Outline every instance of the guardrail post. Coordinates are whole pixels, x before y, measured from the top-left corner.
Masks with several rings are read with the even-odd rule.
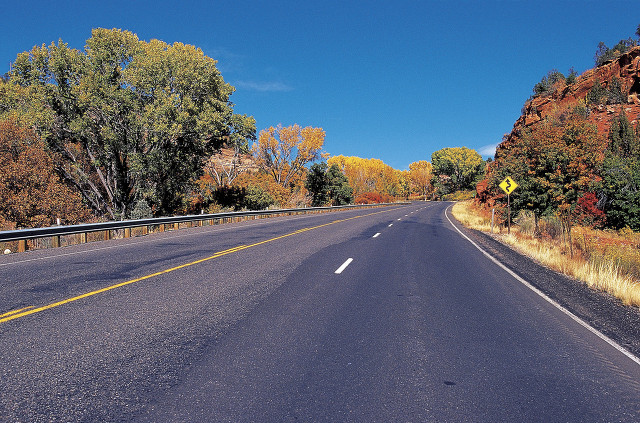
[[[55,248],[59,248],[60,246],[60,237],[59,235],[55,235],[51,237],[52,239],[52,247]]]
[[[87,233],[85,232],[80,234],[80,243],[86,243],[87,241]]]
[[[28,249],[27,240],[19,240],[18,243],[18,252],[24,252]]]
[[[131,228],[124,228],[124,237],[127,238],[131,237]]]
[[[174,224],[174,230],[178,230],[179,228],[179,223],[177,222],[175,223]]]
[[[111,230],[105,230],[104,233],[104,240],[106,241],[111,239]]]
[[[142,233],[143,235],[147,235],[149,232],[149,226],[146,226],[146,225],[142,227]]]

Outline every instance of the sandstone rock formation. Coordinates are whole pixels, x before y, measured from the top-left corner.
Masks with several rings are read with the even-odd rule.
[[[640,46],[631,49],[614,60],[606,62],[598,67],[586,71],[577,78],[576,82],[570,85],[566,85],[562,82],[555,86],[552,94],[541,94],[527,101],[523,109],[523,113],[514,125],[512,132],[505,136],[504,142],[508,142],[513,137],[517,135],[521,129],[532,126],[543,120],[548,116],[569,107],[573,107],[581,102],[584,104],[588,93],[598,81],[604,88],[608,87],[614,77],[619,79],[624,93],[628,93],[626,103],[622,104],[600,105],[587,104],[590,111],[589,118],[598,128],[599,133],[607,135],[612,119],[623,109],[634,126],[640,121]]]

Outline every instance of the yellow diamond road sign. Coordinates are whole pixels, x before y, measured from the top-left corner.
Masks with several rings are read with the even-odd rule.
[[[518,184],[509,177],[506,177],[499,185],[502,190],[508,195],[512,193],[518,186]]]

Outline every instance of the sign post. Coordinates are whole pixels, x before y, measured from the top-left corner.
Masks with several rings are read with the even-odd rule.
[[[519,185],[515,182],[508,175],[499,185],[502,190],[507,194],[508,204],[508,233],[510,234],[511,219],[510,208],[510,195]]]

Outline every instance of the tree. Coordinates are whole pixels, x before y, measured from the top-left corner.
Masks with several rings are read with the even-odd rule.
[[[560,72],[556,69],[553,69],[544,76],[540,82],[535,85],[533,90],[535,95],[546,93],[550,93],[554,92],[556,87],[558,83],[565,81],[565,76]]]
[[[607,226],[619,229],[627,226],[636,231],[640,231],[640,161],[634,158],[624,158],[608,153],[602,165],[601,173],[603,178],[599,192],[599,197],[604,204]]]
[[[312,206],[316,207],[325,205],[330,202],[333,205],[339,205],[350,204],[353,200],[353,191],[349,184],[347,179],[338,166],[335,163],[328,168],[326,162],[311,165],[305,184],[306,189],[312,194]]]
[[[310,167],[305,184],[306,188],[312,196],[311,206],[315,207],[322,206],[327,204],[329,200],[328,190],[329,184],[329,179],[327,173],[327,164],[323,162],[314,164]]]
[[[276,183],[286,188],[294,178],[301,175],[305,170],[305,165],[327,156],[321,151],[326,133],[320,128],[307,127],[301,128],[298,124],[287,127],[277,126],[260,131],[257,142],[253,145],[252,149],[257,165],[272,176]]]
[[[222,143],[224,137],[254,139],[255,121],[251,117],[233,114],[233,104],[228,100],[234,88],[225,82],[216,67],[216,61],[206,56],[196,47],[179,43],[169,45],[158,40],[142,41],[130,31],[94,29],[83,51],[72,49],[62,41],[48,46],[34,47],[31,51],[19,54],[14,64],[9,83],[27,88],[30,94],[39,98],[44,104],[33,104],[31,116],[38,132],[50,148],[64,159],[60,168],[66,180],[74,185],[93,209],[112,218],[128,216],[138,200],[143,198],[153,205],[156,214],[167,214],[180,207],[184,195],[189,192],[194,181],[201,174],[204,162]]]
[[[601,41],[598,45],[596,52],[594,56],[594,61],[596,66],[599,66],[615,58],[615,52],[608,48],[605,43]]]
[[[484,171],[484,162],[481,155],[474,150],[463,147],[457,147],[453,148],[445,148],[437,151],[432,154],[431,159],[435,183],[438,185],[441,195],[461,190],[469,190],[474,189],[478,179],[481,177]]]
[[[604,149],[604,143],[598,135],[596,127],[585,119],[575,114],[570,114],[560,119],[552,119],[528,130],[508,144],[500,146],[496,152],[496,160],[490,165],[490,188],[495,192],[499,192],[498,184],[507,176],[511,176],[519,185],[517,192],[512,197],[512,210],[516,213],[521,210],[531,210],[535,215],[536,232],[538,232],[538,220],[541,216],[557,214],[561,216],[567,229],[571,228],[573,214],[579,198],[589,191],[598,178],[597,171]]]
[[[603,41],[599,43],[595,54],[594,59],[596,66],[599,66],[609,61],[614,60],[618,56],[625,53],[631,48],[637,45],[637,42],[630,37],[628,39],[624,39],[619,41],[612,49],[609,49]]]
[[[628,226],[635,230],[640,230],[640,140],[623,111],[613,120],[610,129],[606,154],[601,169],[602,181],[598,190],[600,202],[604,205],[604,210],[606,214],[607,225],[618,229]]]
[[[608,136],[609,144],[607,148],[609,152],[619,157],[625,158],[636,157],[640,155],[640,140],[635,132],[633,127],[623,110],[621,110],[619,115],[612,120]]]
[[[602,100],[608,97],[608,93],[606,89],[602,85],[596,77],[594,84],[586,96],[586,100],[591,104],[597,105],[601,104]]]
[[[433,169],[431,163],[423,160],[411,163],[409,166],[409,178],[412,189],[412,191],[424,197],[425,200],[432,190]]]
[[[627,93],[623,92],[623,89],[621,84],[620,79],[614,76],[611,80],[607,89],[607,104],[621,104],[627,101]]]
[[[329,165],[337,165],[339,169],[346,177],[356,197],[369,192],[376,192],[390,196],[395,196],[399,194],[401,190],[399,176],[396,170],[379,159],[366,159],[353,156],[349,157],[343,156],[332,156],[327,161]]]
[[[396,170],[397,177],[399,186],[399,196],[405,199],[408,199],[412,192],[412,188],[409,173],[409,171],[403,170]]]
[[[226,186],[231,186],[240,175],[246,172],[252,167],[252,163],[247,159],[248,153],[248,147],[245,139],[238,142],[231,142],[225,143],[226,150],[221,149],[217,150],[207,162],[205,166],[205,173],[211,177],[217,187]],[[230,151],[232,152],[230,158],[226,153]]]
[[[91,218],[90,212],[82,203],[80,196],[64,184],[55,172],[55,163],[58,158],[45,150],[45,146],[32,129],[28,129],[15,118],[0,120],[0,219],[14,226],[21,228],[49,226],[55,224],[58,218],[69,224],[74,224],[84,222]]]
[[[577,80],[578,75],[573,66],[569,69],[569,73],[565,81],[566,83],[566,85],[570,85],[574,84]]]
[[[328,196],[331,201],[332,205],[336,206],[349,204],[353,202],[353,189],[349,184],[348,180],[337,165],[333,164],[329,168],[327,172],[328,186]]]
[[[246,192],[244,199],[244,204],[247,209],[252,210],[262,210],[267,208],[272,205],[275,201],[273,197],[267,192],[259,186],[252,186],[247,187]]]

